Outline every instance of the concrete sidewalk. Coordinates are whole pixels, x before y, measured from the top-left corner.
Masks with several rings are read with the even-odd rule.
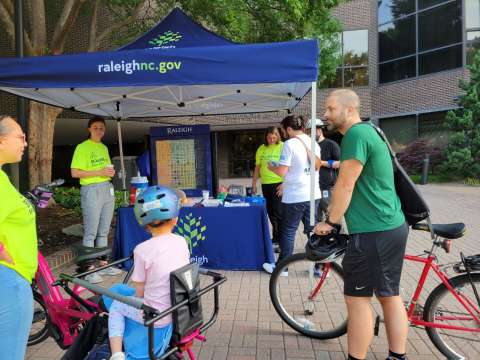
[[[236,360],[261,359],[345,359],[346,337],[324,341],[312,339],[299,335],[282,322],[271,304],[268,291],[269,275],[263,272],[230,271],[224,272],[228,279],[221,289],[221,308],[218,320],[207,333],[207,342],[196,346],[198,358],[202,360],[215,359],[232,359]],[[463,238],[453,241],[453,252],[448,255],[440,250],[437,254],[441,263],[458,261],[460,250],[467,254],[480,254],[480,243],[476,236],[480,231],[480,188],[457,185],[427,185],[419,187],[430,205],[433,223],[465,222],[469,231]],[[410,328],[408,344],[409,359],[442,359],[422,328]],[[28,349],[27,359],[60,359],[63,353],[51,338],[43,343]],[[410,296],[420,276],[420,266],[406,263],[402,281],[404,297]],[[428,233],[415,231],[410,233],[407,251],[412,254],[420,254],[431,246]],[[375,337],[367,359],[385,359],[388,348],[384,326],[381,326],[380,335]],[[424,291],[425,296],[439,283],[436,277],[429,276],[427,285]],[[204,314],[207,318],[212,304],[212,296],[203,297]],[[299,231],[297,235],[297,251],[302,251],[305,239]],[[480,358],[480,343],[476,343],[472,359]],[[110,283],[118,280],[104,277]],[[378,303],[373,306],[378,312]],[[73,266],[65,271],[73,271]]]

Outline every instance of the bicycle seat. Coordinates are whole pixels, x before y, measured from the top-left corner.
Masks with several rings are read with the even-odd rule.
[[[466,227],[464,223],[453,223],[451,224],[432,224],[434,234],[447,239],[456,239],[462,237],[466,231]],[[412,229],[416,230],[420,230],[430,232],[429,227],[427,223],[419,223],[412,225]]]
[[[93,260],[98,258],[102,256],[106,256],[111,254],[111,249],[107,247],[102,247],[98,248],[88,247],[80,245],[81,246],[76,246],[74,247],[77,253],[77,257],[75,259],[75,263],[78,264],[88,260]]]

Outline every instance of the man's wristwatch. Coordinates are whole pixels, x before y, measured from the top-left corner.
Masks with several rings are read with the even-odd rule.
[[[329,217],[327,217],[324,222],[329,225],[333,227],[337,227],[341,224],[334,223],[330,221]]]

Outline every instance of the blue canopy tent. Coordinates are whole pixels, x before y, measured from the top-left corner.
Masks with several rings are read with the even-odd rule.
[[[22,58],[0,58],[0,90],[52,105],[87,113],[120,119],[146,118],[267,112],[292,109],[312,89],[312,118],[315,118],[315,95],[319,53],[317,40],[309,40],[256,44],[237,44],[220,37],[193,21],[180,10],[176,8],[160,23],[137,40],[116,51]],[[118,122],[120,154],[123,158],[120,121]]]

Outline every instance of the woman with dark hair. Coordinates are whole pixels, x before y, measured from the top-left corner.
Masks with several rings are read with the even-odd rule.
[[[21,159],[27,144],[24,133],[15,119],[9,116],[0,116],[0,198],[2,202],[0,209],[0,345],[2,352],[1,358],[5,360],[24,360],[28,337],[33,317],[33,298],[31,284],[37,270],[38,260],[38,254],[35,218],[35,212],[30,202],[21,195],[10,182],[8,177],[1,167],[6,164],[18,163]]]
[[[310,170],[311,161],[313,161],[315,166],[315,199],[316,201],[315,210],[318,206],[318,201],[321,197],[319,186],[320,148],[315,141],[315,148],[311,151],[311,141],[309,136],[304,133],[306,122],[303,116],[295,115],[289,115],[282,120],[281,125],[288,139],[284,144],[280,159],[277,164],[270,163],[268,167],[271,171],[283,178],[282,209],[282,217],[279,242],[281,251],[278,261],[279,261],[292,254],[294,249],[295,234],[301,220],[304,226],[304,232],[308,234],[313,229],[310,225],[310,185],[311,181]],[[263,266],[266,271],[270,273],[274,270],[274,264],[266,263]]]
[[[71,177],[80,179],[81,191],[81,203],[83,218],[83,246],[90,247],[108,247],[108,236],[114,209],[115,198],[113,186],[110,181],[114,175],[115,171],[109,156],[108,149],[101,141],[105,133],[106,126],[103,118],[97,116],[89,119],[88,126],[89,138],[76,147],[71,164]],[[84,278],[91,283],[98,283],[102,281],[100,274],[105,275],[118,275],[121,270],[111,267],[96,273],[92,273]],[[101,260],[100,265],[106,265],[107,261]]]
[[[278,128],[273,126],[267,128],[265,132],[264,143],[257,149],[255,159],[257,159],[252,181],[252,190],[254,194],[257,192],[257,182],[260,177],[262,188],[262,193],[266,201],[267,212],[272,226],[272,241],[277,252],[279,239],[279,230],[281,214],[281,190],[282,178],[267,168],[270,162],[276,163],[279,161],[283,146]]]

